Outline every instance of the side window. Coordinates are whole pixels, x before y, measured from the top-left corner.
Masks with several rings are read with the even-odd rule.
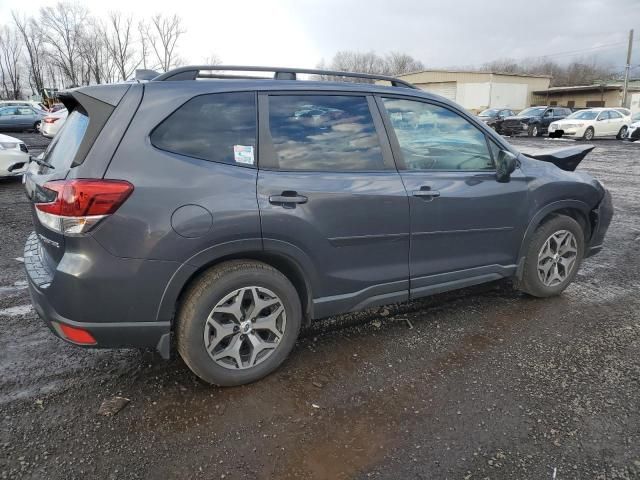
[[[543,117],[546,118],[551,118],[553,115],[553,111],[552,109],[548,109],[544,114]]]
[[[597,118],[597,121],[602,121],[607,120],[611,117],[609,117],[609,112],[607,111],[602,111]]]
[[[17,114],[22,115],[33,115],[33,113],[31,109],[23,107],[17,109]]]
[[[13,108],[7,108],[0,111],[0,116],[7,116],[14,115],[15,113],[15,109]]]
[[[332,171],[365,171],[385,169],[381,147],[366,96],[304,95],[270,95],[269,100],[269,124],[271,140],[275,157],[273,161],[274,167],[283,170]]]
[[[614,110],[610,111],[609,112],[609,118],[612,119],[618,119],[622,118],[622,114],[616,111],[612,111]]]
[[[174,153],[216,162],[249,166],[255,164],[256,131],[257,127],[255,92],[236,92],[201,95],[193,98],[181,106],[154,129],[150,137],[151,142],[155,147]]]
[[[406,170],[492,170],[494,166],[485,135],[468,121],[456,113],[443,107],[417,101],[389,98],[384,98],[383,102],[387,111],[398,140]]]

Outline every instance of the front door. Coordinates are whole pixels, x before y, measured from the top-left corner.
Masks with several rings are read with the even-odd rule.
[[[272,93],[259,95],[260,125],[258,198],[265,251],[290,256],[304,269],[310,283],[313,297],[313,316],[317,318],[370,306],[406,300],[408,296],[409,206],[403,183],[395,167],[379,114],[372,98],[363,94],[325,94]]]
[[[497,183],[495,175],[494,157],[500,148],[466,117],[444,105],[399,98],[383,98],[379,104],[384,111],[398,167],[409,196],[411,219],[411,247],[410,258],[411,296],[414,297],[511,275],[516,269],[515,265],[527,218],[526,204],[527,192],[526,178],[518,169],[509,183]]]
[[[610,135],[610,130],[609,111],[604,110],[600,112],[594,125],[594,130],[595,136],[603,136]]]

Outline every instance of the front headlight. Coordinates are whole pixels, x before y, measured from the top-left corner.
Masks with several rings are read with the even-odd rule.
[[[18,143],[12,142],[0,142],[0,149],[15,149],[18,145]]]

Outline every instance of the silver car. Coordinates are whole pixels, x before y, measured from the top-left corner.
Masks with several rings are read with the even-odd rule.
[[[37,110],[28,106],[11,106],[0,108],[0,131],[18,131],[31,130],[38,131],[40,127],[41,122],[45,115],[45,112]]]

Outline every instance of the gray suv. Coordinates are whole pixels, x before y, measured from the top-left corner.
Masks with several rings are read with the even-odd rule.
[[[73,344],[96,347],[152,347],[168,359],[173,343],[188,366],[205,381],[220,385],[238,385],[256,380],[275,370],[291,352],[301,327],[315,319],[416,298],[511,276],[520,290],[541,298],[560,294],[574,278],[582,260],[600,250],[613,212],[610,195],[596,179],[573,170],[591,147],[583,145],[527,157],[458,105],[394,78],[339,72],[247,67],[276,73],[271,79],[243,78],[242,67],[199,66],[176,69],[146,82],[83,87],[59,95],[70,113],[66,123],[43,155],[31,162],[24,179],[26,192],[33,205],[34,232],[27,240],[24,257],[34,306],[54,334]],[[298,73],[319,74],[364,82],[300,81]],[[224,80],[217,70],[239,71]],[[390,82],[390,86],[370,83],[374,80]]]

